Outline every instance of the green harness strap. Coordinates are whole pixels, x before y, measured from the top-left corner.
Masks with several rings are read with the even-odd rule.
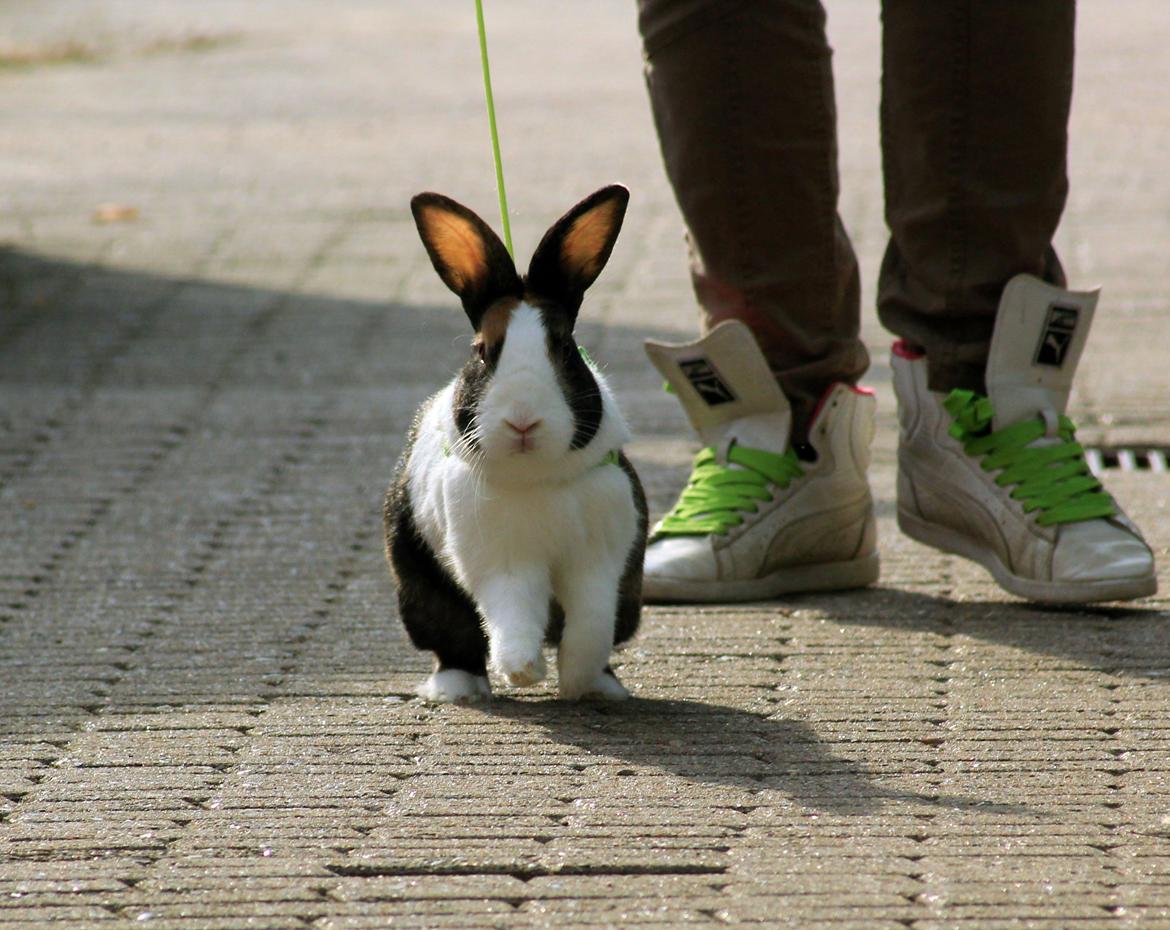
[[[475,0],[478,32],[486,103],[501,217],[502,221],[505,245],[510,256],[514,257],[504,180],[492,89],[482,0]]]

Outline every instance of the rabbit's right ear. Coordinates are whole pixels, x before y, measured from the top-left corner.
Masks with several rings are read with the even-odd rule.
[[[484,313],[495,301],[505,297],[522,298],[523,285],[510,255],[501,240],[482,219],[466,207],[441,194],[426,191],[411,198],[411,209],[422,241],[440,278],[459,297],[474,327],[478,330]]]

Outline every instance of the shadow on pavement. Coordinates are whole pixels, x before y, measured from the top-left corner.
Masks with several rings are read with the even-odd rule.
[[[799,721],[727,706],[686,700],[652,700],[633,698],[626,702],[569,704],[557,701],[521,701],[497,697],[483,707],[485,713],[539,727],[555,741],[580,748],[591,755],[669,772],[693,782],[731,786],[754,792],[774,789],[811,808],[845,816],[862,816],[879,812],[887,802],[903,802],[927,807],[1001,815],[1039,817],[1045,812],[1025,805],[1001,804],[969,797],[931,792],[895,791],[884,787],[858,762],[833,752],[830,743],[820,737],[812,726]],[[645,774],[630,770],[618,770],[618,775]]]
[[[380,505],[401,443],[418,403],[448,380],[466,358],[472,330],[455,297],[433,306],[129,270],[0,246],[0,734],[64,732],[112,707],[187,706],[219,701],[262,705],[279,696],[284,677],[319,663],[331,644],[314,630],[337,623],[344,592],[376,598],[390,626],[392,605],[381,548]],[[640,349],[639,330],[582,321],[579,337],[603,359]],[[390,650],[379,642],[336,659],[340,674]]]
[[[312,290],[286,289],[200,277],[175,276],[81,262],[0,246],[0,384],[70,388],[82,391],[111,386],[145,391],[218,382],[304,392],[336,387],[417,388],[421,399],[441,387],[463,366],[473,331],[454,294],[432,304],[333,295]],[[677,339],[678,332],[582,320],[577,328],[578,341],[591,348],[605,342],[598,359],[615,367],[616,359],[633,352],[641,359],[641,338]]]
[[[321,563],[320,550],[353,540],[349,526],[332,531],[319,501],[305,507],[309,517],[282,523],[285,557],[274,574],[265,555],[271,520],[294,490],[326,473],[338,489],[368,481],[367,465],[346,453],[305,465],[311,439],[295,440],[311,405],[287,398],[340,396],[347,388],[409,388],[397,416],[403,430],[416,401],[444,382],[459,362],[469,327],[455,303],[439,308],[337,298],[113,269],[0,250],[0,388],[20,387],[20,409],[2,412],[0,433],[9,455],[0,465],[0,487],[39,473],[41,459],[60,442],[68,453],[56,461],[109,484],[35,510],[11,508],[5,516],[13,558],[0,630],[7,628],[4,700],[21,709],[21,726],[36,729],[39,714],[84,720],[112,702],[187,705],[198,687],[203,699],[264,703],[281,695],[281,671],[320,663],[321,642],[307,643],[319,620],[291,624],[272,613],[291,578],[300,578],[297,597],[331,617],[335,594],[366,575],[367,563],[342,548],[331,576]],[[503,700],[486,711],[541,726],[553,739],[605,757],[668,771],[694,781],[784,791],[818,809],[862,814],[895,800],[982,811],[1000,810],[977,799],[891,792],[858,762],[837,753],[806,723],[688,701],[633,701],[623,705],[574,708]],[[1120,675],[1163,677],[1170,662],[1163,613],[1142,608],[1052,613],[1022,604],[959,602],[915,592],[880,588],[807,599],[836,623],[976,638]],[[255,429],[245,422],[221,442],[228,408],[194,403],[177,434],[168,413],[156,414],[157,449],[147,443],[128,466],[111,453],[108,476],[97,468],[92,451],[74,453],[94,431],[86,419],[97,388],[111,386],[143,399],[158,389],[194,385],[217,397],[225,388],[273,391],[271,436],[249,446]],[[210,465],[192,472],[201,535],[191,544],[174,541],[182,509],[153,489],[178,457],[198,462],[205,452]],[[271,465],[240,460],[251,481],[225,494],[229,480],[213,468],[220,445],[271,458]],[[371,428],[365,419],[340,416],[330,439],[343,453]],[[635,330],[609,326],[607,340],[621,355]],[[117,438],[141,428],[131,417],[105,426]],[[38,631],[31,649],[12,635],[17,628]],[[374,515],[365,545],[373,563],[377,529]],[[135,567],[132,580],[116,574],[126,564]],[[601,332],[585,323],[582,342]],[[345,667],[357,661],[357,649],[339,661]],[[103,650],[93,656],[84,644],[97,641]],[[151,666],[155,651],[171,665]],[[925,762],[914,777],[931,778]],[[364,489],[353,506],[366,507]],[[101,547],[116,547],[109,561]]]
[[[1086,605],[1072,606],[1041,605],[1015,601],[956,601],[944,596],[887,587],[877,587],[838,594],[810,596],[800,602],[825,611],[834,622],[863,627],[882,627],[916,633],[932,633],[945,637],[959,636],[1015,648],[1032,654],[1068,660],[1074,669],[1098,671],[1121,676],[1160,679],[1170,678],[1170,640],[1166,636],[1170,612],[1149,606]]]

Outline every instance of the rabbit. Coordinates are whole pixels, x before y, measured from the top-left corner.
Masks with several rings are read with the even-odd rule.
[[[429,703],[470,702],[491,696],[488,668],[510,686],[529,686],[545,678],[544,644],[557,645],[558,689],[561,699],[629,697],[608,663],[613,647],[634,635],[640,620],[643,558],[647,535],[647,503],[636,471],[620,449],[631,436],[608,385],[574,341],[573,329],[584,294],[606,264],[623,221],[630,193],[616,184],[594,192],[562,216],[541,239],[523,279],[498,236],[473,211],[438,193],[420,193],[410,203],[420,236],[439,277],[459,297],[475,331],[470,357],[458,375],[419,409],[385,501],[384,518],[387,557],[396,586],[400,616],[414,647],[435,653],[435,669],[417,691]]]

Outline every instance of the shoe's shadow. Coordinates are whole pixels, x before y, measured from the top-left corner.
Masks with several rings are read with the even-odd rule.
[[[940,808],[1015,816],[1044,816],[1038,808],[934,792],[929,786],[922,793],[885,787],[858,761],[839,754],[807,724],[773,714],[757,713],[738,708],[685,700],[653,700],[634,698],[620,703],[536,701],[497,698],[482,707],[490,715],[543,731],[554,742],[579,748],[598,761],[626,765],[608,773],[619,777],[670,773],[692,782],[717,784],[737,788],[750,795],[776,790],[797,804],[846,817],[877,813],[889,802],[905,802],[931,812]],[[928,782],[928,766],[923,766],[922,782]]]
[[[859,627],[878,627],[950,637],[963,637],[1010,647],[1040,656],[1068,660],[1075,668],[1128,677],[1170,678],[1170,637],[1166,637],[1170,612],[1151,606],[1076,605],[1072,606],[1043,605],[1012,601],[955,601],[943,596],[886,587],[872,587],[861,590],[801,597],[800,604],[825,612],[834,622]],[[1047,671],[1062,667],[1059,662],[1043,666]]]

